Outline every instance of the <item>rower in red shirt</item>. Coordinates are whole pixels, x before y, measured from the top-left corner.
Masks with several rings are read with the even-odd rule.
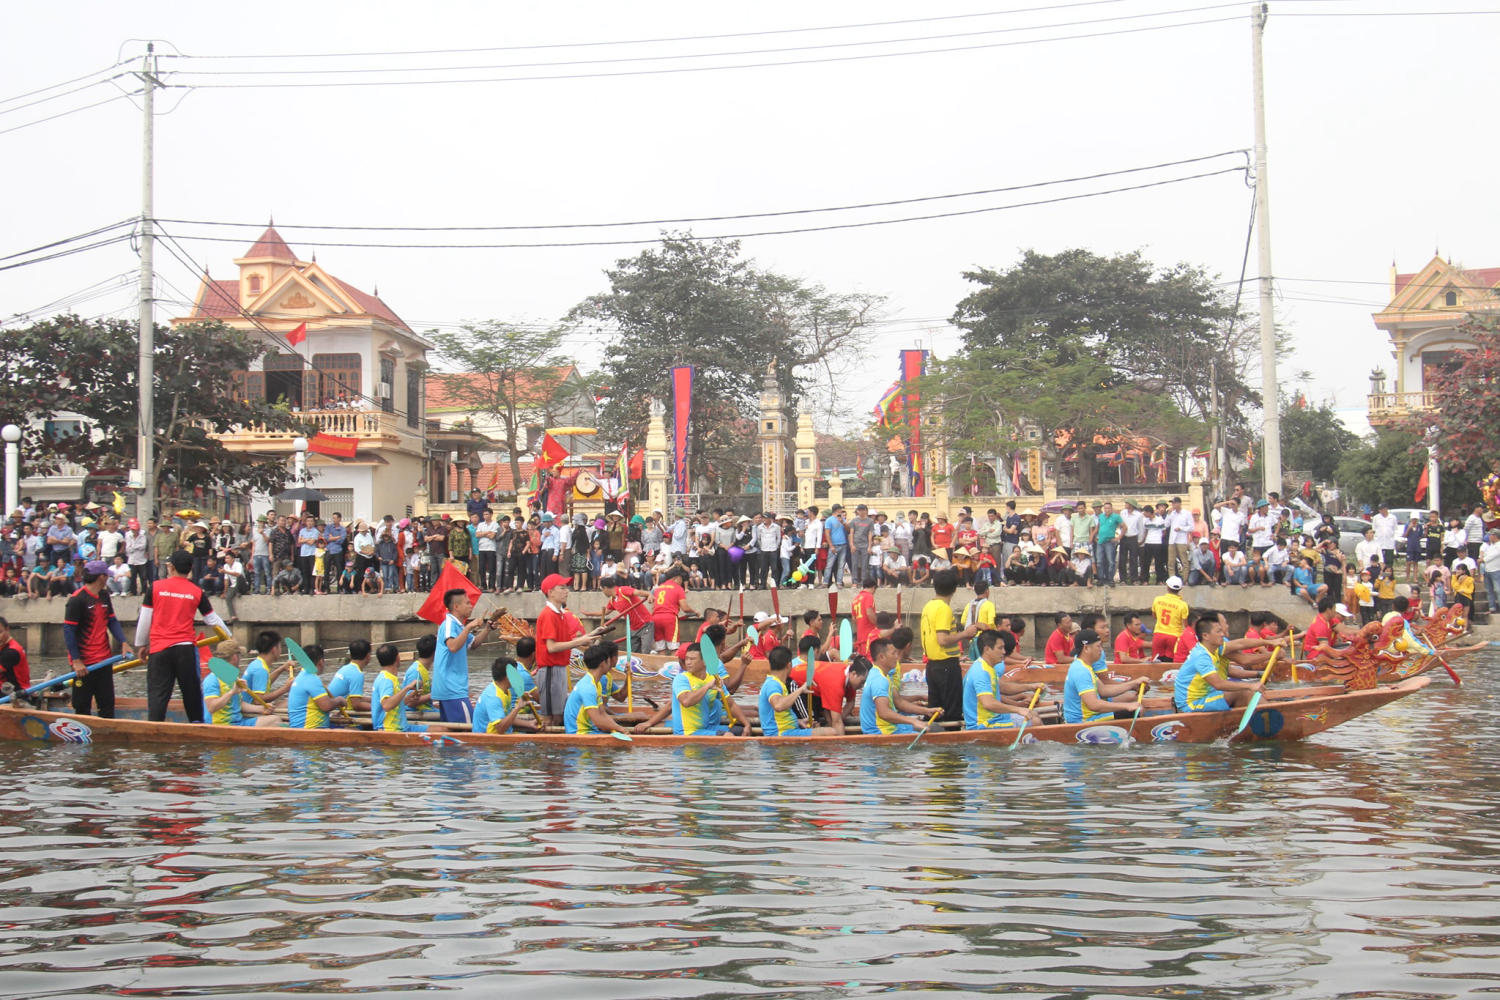
[[[790,682],[795,688],[806,680],[809,661],[813,663],[814,705],[822,707],[825,717],[821,723],[832,728],[839,734],[845,733],[845,711],[857,714],[860,693],[868,674],[869,664],[868,659],[858,656],[849,664],[815,659],[818,649],[816,637],[804,637],[799,643],[799,655],[804,662],[790,669]]]
[[[169,562],[169,576],[154,582],[144,595],[138,617],[135,646],[149,648],[147,687],[149,721],[164,721],[174,685],[180,689],[184,710],[189,722],[205,722],[202,687],[199,675],[194,618],[201,613],[204,622],[228,637],[228,629],[203,592],[190,578],[194,558],[187,550],[179,549],[172,553]]]
[[[109,659],[113,655],[111,639],[119,641],[125,654],[133,657],[134,649],[126,640],[105,587],[107,564],[98,560],[85,563],[80,586],[69,598],[64,614],[64,639],[69,665],[77,674],[72,692],[72,710],[79,714],[96,714],[102,718],[114,718],[115,694],[112,669],[104,668],[91,672],[86,670],[87,665]]]
[[[1198,644],[1198,638],[1194,628],[1184,628],[1182,633],[1178,636],[1173,650],[1172,661],[1178,663],[1185,662],[1192,649]]]
[[[24,649],[21,645],[12,635],[5,619],[0,618],[0,648],[11,648],[19,655],[19,663],[11,672],[18,689],[23,690],[31,685],[31,680],[29,672],[29,663]]]
[[[1114,664],[1132,664],[1149,662],[1146,652],[1145,640],[1139,615],[1131,613],[1125,616],[1123,629],[1116,638],[1114,646]]]
[[[1344,604],[1334,602],[1331,598],[1325,597],[1318,602],[1317,609],[1318,613],[1308,627],[1302,641],[1303,659],[1318,665],[1337,665],[1346,662],[1345,649],[1336,645],[1338,633],[1343,621],[1353,618],[1352,614]]]
[[[679,620],[683,615],[698,613],[686,602],[686,593],[681,581],[686,573],[679,568],[668,572],[663,581],[652,592],[650,599],[655,651],[663,653],[679,644]]]
[[[569,594],[569,578],[552,573],[541,582],[546,602],[538,616],[535,628],[537,681],[541,712],[550,725],[561,724],[568,693],[567,672],[574,650],[584,648],[608,632],[604,625],[588,633],[575,614],[566,607]]]
[[[855,633],[855,649],[867,649],[869,643],[877,629],[874,588],[874,581],[866,577],[861,589],[854,599],[851,611],[851,616]]]
[[[725,629],[726,636],[740,629],[740,623],[729,618],[726,613],[716,608],[710,607],[703,612],[704,618],[697,630],[694,640],[694,644],[700,643],[707,630],[716,624]]]
[[[780,628],[787,620],[783,618],[763,612],[757,612],[754,618],[754,626],[758,633],[758,638],[752,649],[753,658],[765,658],[771,649],[782,644]]]
[[[1064,613],[1058,613],[1053,616],[1057,626],[1047,640],[1044,649],[1044,662],[1049,665],[1070,665],[1074,657],[1074,646],[1071,615]]]
[[[632,635],[632,647],[635,652],[649,651],[654,644],[654,628],[650,611],[647,607],[649,595],[640,593],[630,586],[618,584],[615,577],[603,577],[598,584],[605,601],[603,608],[606,623],[623,616]]]

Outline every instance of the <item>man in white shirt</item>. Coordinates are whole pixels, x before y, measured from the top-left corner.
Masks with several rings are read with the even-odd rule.
[[[1227,501],[1221,505],[1220,524],[1221,542],[1234,542],[1238,548],[1244,544],[1243,532],[1245,520],[1237,504],[1233,501]]]
[[[1471,559],[1477,559],[1485,536],[1483,515],[1485,511],[1484,505],[1476,505],[1464,523],[1467,553]],[[1491,605],[1492,610],[1500,610]]]
[[[1481,571],[1488,600],[1488,607],[1492,615],[1500,610],[1500,530],[1493,529],[1488,532],[1486,541],[1480,544],[1479,565]]]
[[[752,585],[759,589],[765,589],[767,573],[775,574],[775,565],[779,555],[782,531],[774,516],[769,512],[763,512],[752,530],[756,549],[756,562],[752,567]]]
[[[1290,575],[1290,561],[1291,555],[1285,539],[1280,539],[1264,553],[1265,562],[1273,584],[1280,584],[1286,582]]]
[[[1143,564],[1143,536],[1145,529],[1145,517],[1132,501],[1125,500],[1121,517],[1119,556],[1119,575],[1122,583],[1145,582],[1145,568]]]
[[[1376,530],[1372,527],[1365,530],[1363,539],[1355,545],[1354,558],[1358,572],[1370,569],[1372,560],[1381,559],[1382,555],[1380,547],[1376,539]]]
[[[1191,559],[1192,537],[1194,522],[1192,514],[1182,507],[1181,498],[1173,496],[1170,501],[1170,508],[1165,517],[1168,549],[1168,565],[1169,575],[1175,575],[1187,580],[1192,570]]]
[[[1263,556],[1274,542],[1274,531],[1277,520],[1270,514],[1268,500],[1259,500],[1247,526],[1250,536],[1250,545]]]
[[[1396,541],[1400,530],[1400,526],[1395,516],[1390,514],[1388,506],[1382,503],[1377,514],[1372,517],[1371,522],[1374,532],[1374,539],[1381,554],[1383,565],[1394,568]]]

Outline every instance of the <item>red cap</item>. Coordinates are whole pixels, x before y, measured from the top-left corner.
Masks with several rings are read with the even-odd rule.
[[[570,578],[559,574],[552,574],[543,579],[541,586],[541,591],[544,595],[550,593],[551,590],[559,586],[566,586],[570,585]]]

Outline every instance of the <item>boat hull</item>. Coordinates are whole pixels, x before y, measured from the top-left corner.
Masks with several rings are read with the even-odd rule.
[[[401,747],[443,746],[505,749],[547,746],[608,747],[612,749],[668,748],[695,745],[851,746],[902,745],[912,741],[912,735],[735,738],[642,735],[627,743],[606,735],[429,733],[397,733],[340,729],[302,730],[108,719],[16,708],[0,710],[0,739],[58,744],[130,744],[282,746],[378,746]],[[1367,690],[1337,693],[1324,689],[1310,697],[1278,697],[1263,702],[1238,742],[1302,740],[1423,689],[1431,678],[1419,677]],[[1243,711],[1224,712],[1185,713],[1142,717],[1134,726],[1134,741],[1208,743],[1234,734]],[[1130,722],[1110,718],[1082,724],[1028,726],[1023,741],[1077,744],[1118,744],[1125,741]],[[923,738],[924,745],[1008,745],[1015,741],[1017,729],[936,731]]]

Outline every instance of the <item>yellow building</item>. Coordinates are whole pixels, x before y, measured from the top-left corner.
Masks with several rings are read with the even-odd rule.
[[[340,512],[346,517],[402,516],[425,474],[425,420],[423,386],[430,343],[415,333],[377,294],[366,293],[331,274],[315,261],[301,261],[272,226],[267,228],[242,257],[236,259],[237,277],[217,281],[205,275],[189,315],[171,321],[175,324],[212,319],[270,342],[271,350],[246,371],[225,372],[226,387],[235,393],[288,406],[322,435],[354,442],[352,457],[308,452],[309,484],[330,496],[320,513]],[[294,461],[293,435],[250,425],[221,438],[228,449]],[[291,345],[288,335],[305,328],[305,340]]]
[[[1456,352],[1476,346],[1461,328],[1471,315],[1500,313],[1500,268],[1467,270],[1435,256],[1420,271],[1399,274],[1393,264],[1390,274],[1389,304],[1373,316],[1375,325],[1390,337],[1394,362],[1394,380],[1382,367],[1371,371],[1371,389],[1368,399],[1368,420],[1376,429],[1392,426],[1432,406],[1427,386],[1432,372],[1454,363]],[[1439,509],[1439,470],[1433,461],[1429,465],[1429,508]]]

